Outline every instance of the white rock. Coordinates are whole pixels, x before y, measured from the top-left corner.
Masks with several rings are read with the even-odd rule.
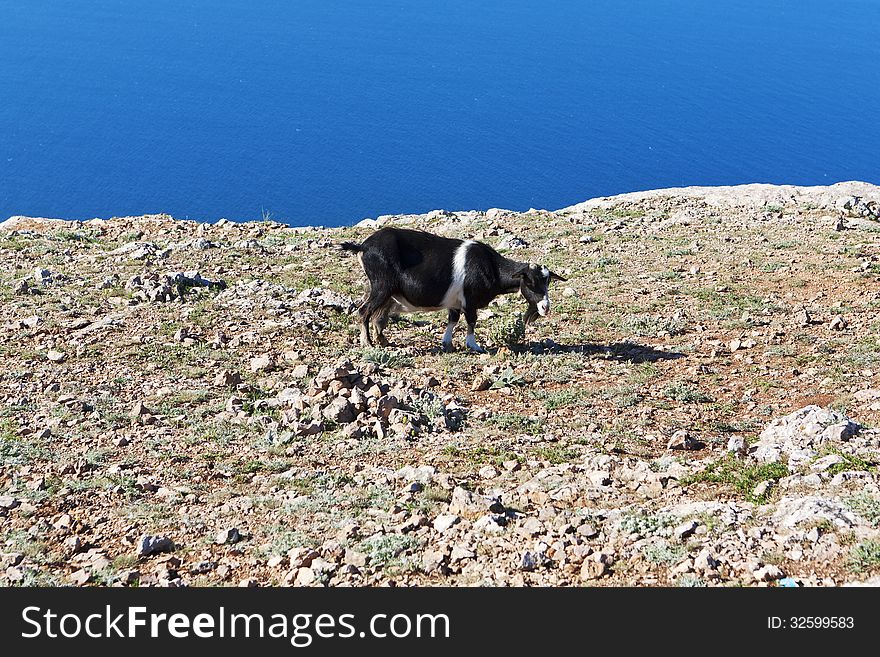
[[[857,524],[857,517],[845,506],[836,500],[813,496],[805,497],[784,497],[777,503],[776,510],[773,516],[774,522],[781,527],[792,529],[804,524],[813,524],[819,520],[825,520],[840,528],[848,528]]]
[[[435,530],[441,533],[446,531],[456,524],[460,522],[461,518],[457,515],[451,514],[441,514],[436,517],[433,523],[433,526]]]
[[[689,520],[681,524],[674,529],[674,534],[679,540],[686,538],[694,533],[699,523],[693,520]]]

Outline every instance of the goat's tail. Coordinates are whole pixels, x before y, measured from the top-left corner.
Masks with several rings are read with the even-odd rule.
[[[339,244],[339,248],[344,251],[350,251],[355,253],[359,253],[363,251],[363,245],[359,243],[346,241]]]

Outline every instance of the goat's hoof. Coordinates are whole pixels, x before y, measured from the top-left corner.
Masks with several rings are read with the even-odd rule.
[[[446,353],[451,353],[455,351],[455,348],[451,342],[448,343],[444,342],[441,345],[442,351]]]
[[[378,344],[383,347],[387,347],[391,344],[390,343],[384,336],[380,336],[378,339]]]
[[[481,354],[483,354],[487,353],[486,350],[481,347],[477,346],[478,347],[472,347],[472,346],[468,348],[474,353]]]

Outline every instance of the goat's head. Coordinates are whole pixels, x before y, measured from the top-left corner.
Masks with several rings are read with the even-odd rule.
[[[551,271],[546,267],[535,264],[526,264],[516,273],[520,280],[520,291],[528,303],[528,308],[524,318],[527,325],[540,316],[544,317],[550,314],[550,305],[548,287],[551,280],[564,281],[568,280]]]

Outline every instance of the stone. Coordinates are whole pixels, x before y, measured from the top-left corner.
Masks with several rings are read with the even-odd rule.
[[[338,424],[346,424],[354,421],[356,416],[354,408],[346,397],[339,396],[335,398],[325,407],[321,411],[323,417],[329,421]]]
[[[608,568],[604,562],[603,562],[588,558],[583,561],[580,571],[580,577],[582,581],[591,581],[599,579],[608,573]]]
[[[693,520],[689,520],[677,526],[672,533],[680,540],[682,540],[692,535],[698,527],[699,523]]]
[[[55,363],[59,363],[63,362],[66,358],[66,354],[63,352],[55,350],[51,350],[47,352],[47,359],[51,362]]]
[[[276,366],[272,355],[268,353],[265,353],[251,359],[249,365],[250,371],[255,373],[271,371]]]
[[[427,465],[418,467],[408,466],[404,466],[395,472],[395,478],[411,482],[417,482],[426,485],[431,483],[436,472],[436,467]]]
[[[784,497],[777,502],[773,519],[776,524],[784,528],[793,529],[802,525],[809,525],[822,520],[828,521],[838,528],[845,529],[857,525],[857,518],[851,510],[838,501],[815,496],[807,496],[805,497]]]
[[[481,478],[486,479],[492,479],[498,476],[499,472],[496,468],[490,465],[488,465],[481,468],[478,473]]]
[[[220,544],[233,544],[239,542],[242,538],[238,529],[233,527],[221,530],[215,535],[215,543]]]
[[[476,555],[474,551],[464,546],[455,546],[452,550],[450,556],[450,562],[457,562],[465,560],[474,559]]]
[[[291,569],[308,568],[314,559],[318,558],[318,552],[310,548],[297,547],[288,550],[287,555]]]
[[[698,571],[713,571],[717,569],[720,564],[720,562],[713,557],[710,551],[705,547],[697,556],[694,560],[694,569]]]
[[[520,570],[528,572],[535,571],[538,565],[538,561],[535,555],[531,551],[527,551],[523,553],[520,564]]]
[[[170,538],[163,536],[143,535],[137,543],[137,556],[142,557],[149,556],[157,553],[166,552],[171,552],[174,548],[174,544]]]
[[[268,559],[266,564],[268,568],[272,569],[276,569],[284,566],[287,562],[286,556],[277,555]]]
[[[82,586],[88,583],[92,578],[90,572],[85,569],[81,569],[71,574],[71,579],[72,583],[78,586]]]
[[[477,376],[473,381],[470,387],[471,390],[476,392],[488,390],[492,386],[492,381],[488,378],[484,376]]]
[[[440,550],[427,549],[423,552],[421,568],[424,573],[431,574],[443,570],[443,565],[446,558],[446,553]]]
[[[832,330],[843,330],[848,327],[848,323],[842,316],[838,315],[833,318],[828,326]]]
[[[152,415],[151,411],[146,407],[143,401],[137,401],[133,406],[129,414],[131,418],[136,418],[147,415]]]
[[[436,517],[433,523],[434,528],[438,533],[443,533],[450,529],[454,525],[459,523],[461,519],[458,515],[450,514],[441,514]]]
[[[729,440],[727,446],[727,451],[738,456],[743,456],[747,453],[748,445],[744,437],[740,436],[732,436]]]
[[[789,465],[793,469],[813,459],[817,454],[816,449],[823,444],[836,440],[845,440],[858,432],[861,426],[849,420],[838,411],[811,405],[800,409],[786,416],[773,420],[761,433],[758,440],[750,449],[752,456],[758,461],[764,463],[780,461],[784,455],[788,456]]]
[[[752,574],[755,579],[760,582],[767,582],[779,580],[785,576],[785,574],[779,567],[772,565],[766,565],[753,571]]]
[[[11,496],[5,495],[0,496],[0,509],[10,510],[18,507],[20,503],[19,500]]]
[[[234,387],[242,383],[241,377],[237,372],[233,372],[229,370],[223,370],[214,378],[213,385],[217,387]]]
[[[521,533],[527,536],[534,537],[544,533],[545,529],[544,525],[537,517],[528,517],[519,525],[518,530]]]
[[[668,442],[667,449],[684,450],[696,450],[702,448],[702,443],[692,438],[686,430],[679,430],[674,432]]]

